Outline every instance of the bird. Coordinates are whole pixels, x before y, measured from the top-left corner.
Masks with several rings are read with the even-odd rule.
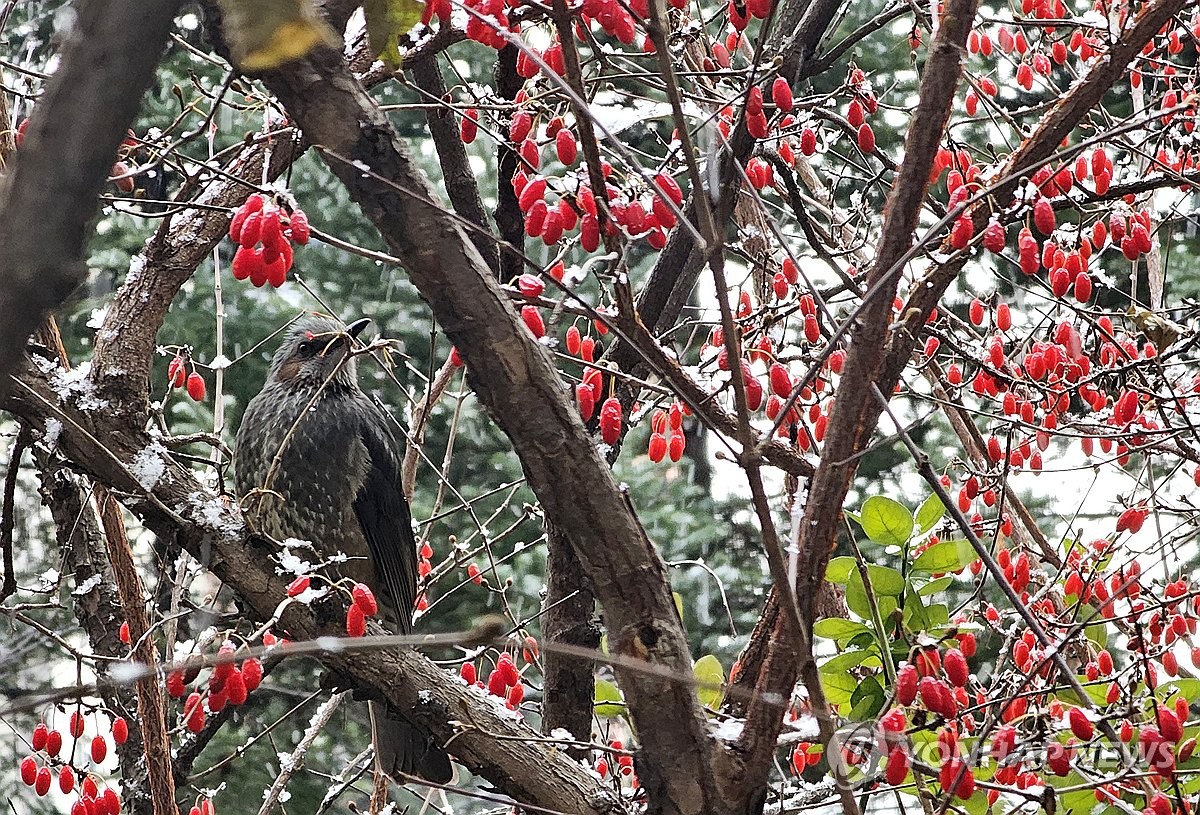
[[[335,565],[335,577],[365,583],[375,595],[383,622],[398,634],[410,634],[417,587],[417,554],[409,507],[401,487],[401,452],[388,415],[359,387],[352,345],[371,320],[363,318],[344,327],[329,317],[311,313],[294,322],[271,360],[268,377],[260,392],[247,404],[235,439],[234,484],[253,530],[280,541],[291,538],[310,541],[327,558],[341,552],[347,559]],[[453,774],[449,758],[426,731],[392,713],[383,702],[371,701],[369,707],[377,769],[398,781],[411,774],[438,783],[449,783]]]

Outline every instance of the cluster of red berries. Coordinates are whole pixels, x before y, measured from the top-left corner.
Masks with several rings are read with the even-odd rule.
[[[197,801],[189,810],[189,815],[215,815],[215,805],[212,799],[208,797],[204,797]]]
[[[561,185],[553,189],[545,176],[527,174],[541,167],[537,142],[529,135],[533,121],[528,113],[520,111],[513,116],[509,137],[521,145],[519,151],[526,165],[513,175],[513,187],[525,220],[525,233],[531,237],[540,237],[547,246],[556,244],[578,227],[581,247],[588,252],[595,252],[600,245],[601,227],[594,193],[586,183],[560,179]],[[629,238],[644,238],[653,249],[661,249],[666,243],[668,233],[678,222],[674,211],[683,203],[683,194],[676,180],[667,173],[660,173],[654,177],[654,188],[643,194],[624,191],[611,183],[606,184],[608,217],[605,221],[605,232],[614,237],[620,228]],[[574,138],[556,118],[547,128],[547,133],[553,132],[559,158],[574,161]],[[607,161],[602,161],[602,170],[606,180],[612,177],[613,169]]]
[[[637,788],[639,784],[633,765],[633,757],[624,752],[625,747],[622,741],[614,739],[609,741],[609,746],[614,752],[617,764],[616,771],[620,777],[629,779],[633,789]],[[607,778],[610,771],[610,762],[608,756],[602,755],[594,763],[594,769],[602,779]]]
[[[71,815],[120,815],[120,799],[115,790],[107,786],[101,792],[94,775],[72,765],[77,751],[73,748],[66,753],[72,759],[64,760],[59,758],[64,746],[64,734],[56,729],[52,729],[44,722],[38,722],[30,736],[30,744],[36,755],[28,755],[19,762],[19,774],[23,783],[33,788],[38,797],[48,795],[56,775],[58,789],[64,796],[75,792],[79,776],[83,778],[78,788],[79,796],[71,806]],[[98,765],[104,762],[108,755],[108,742],[104,735],[96,733],[89,742],[89,754],[93,764]],[[80,709],[75,709],[70,715],[67,733],[75,743],[84,737],[85,719]],[[124,744],[129,736],[128,724],[122,716],[113,717],[109,731],[115,744]]]
[[[764,410],[767,418],[778,425],[778,436],[793,440],[801,450],[806,452],[823,441],[828,423],[828,411],[833,406],[822,397],[831,384],[832,375],[841,373],[847,355],[843,349],[836,350],[829,355],[818,376],[796,393],[789,369],[777,360],[773,341],[764,332],[753,344],[743,345],[747,349],[739,365],[748,408],[752,411]],[[815,345],[822,337],[814,297],[806,291],[798,300],[805,341]],[[715,352],[718,371],[731,371],[722,327],[713,328],[707,341],[700,350],[702,359]],[[754,310],[753,301],[748,292],[741,291],[735,315],[742,323],[750,320]],[[785,263],[782,282],[786,283],[795,272],[794,263]],[[784,407],[790,398],[792,402],[785,414]],[[759,370],[765,371],[766,386],[763,380]]]
[[[168,368],[168,380],[173,388],[185,388],[189,397],[196,401],[204,401],[206,394],[206,384],[203,376],[196,371],[194,364],[180,356],[176,356],[170,362]],[[190,365],[192,369],[190,373],[186,370]]]
[[[656,409],[651,418],[651,432],[648,444],[648,456],[653,463],[660,463],[666,456],[673,462],[679,462],[685,449],[686,441],[682,426],[683,417],[691,413],[682,402],[673,402],[667,411]]]
[[[240,706],[246,702],[249,694],[258,688],[264,675],[261,661],[255,657],[247,657],[237,664],[232,660],[237,651],[237,646],[228,640],[218,649],[217,656],[225,660],[212,667],[205,689],[191,692],[184,703],[182,714],[183,724],[193,733],[199,733],[205,725],[207,712],[217,713],[227,705]],[[182,698],[187,692],[187,687],[196,681],[201,671],[199,666],[172,670],[166,677],[166,689],[171,698]],[[278,642],[274,635],[268,632],[263,635],[263,644],[269,646]]]
[[[310,235],[307,217],[303,211],[297,208],[287,212],[261,194],[254,193],[236,210],[230,223],[229,236],[238,246],[232,264],[233,276],[239,280],[249,279],[256,288],[268,284],[277,288],[285,282],[287,272],[292,268],[293,256],[292,244],[307,245]]]
[[[378,614],[378,605],[372,591],[366,584],[360,582],[354,584],[351,590],[352,601],[347,611],[345,625],[348,636],[359,637],[365,634],[366,620]]]
[[[520,672],[516,666],[512,656],[505,650],[499,656],[494,667],[490,672],[485,683],[478,678],[474,663],[466,662],[460,668],[460,677],[469,685],[486,689],[489,694],[503,700],[507,708],[514,711],[518,710],[523,700],[525,691]],[[527,643],[524,650],[526,662],[532,662],[537,656],[535,640],[532,652],[527,645],[531,638],[527,638]]]

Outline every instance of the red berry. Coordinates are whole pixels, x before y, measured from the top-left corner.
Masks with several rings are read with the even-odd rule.
[[[97,735],[93,737],[90,750],[92,759],[94,763],[99,763],[103,762],[107,754],[107,744],[102,735]]]
[[[36,751],[45,749],[48,739],[48,726],[43,722],[39,722],[35,727],[32,734],[31,741],[32,748]]]
[[[51,757],[56,757],[61,750],[63,739],[62,735],[58,730],[53,730],[48,733],[46,748],[46,752]]]
[[[351,605],[347,612],[345,625],[347,633],[350,637],[360,637],[364,635],[366,630],[365,617],[361,609],[358,605]]]
[[[1068,714],[1068,719],[1069,725],[1074,735],[1082,741],[1088,741],[1094,736],[1094,726],[1082,709],[1077,707],[1072,707]]]
[[[984,306],[982,302],[979,298],[973,298],[969,306],[969,310],[968,315],[970,320],[973,325],[978,326],[982,325],[984,318]]]
[[[991,221],[985,229],[983,234],[982,243],[985,249],[993,253],[998,254],[1004,250],[1006,243],[1006,234],[1003,226],[997,221]]]
[[[535,306],[522,306],[520,315],[522,320],[534,336],[539,339],[545,335],[545,326],[539,309]]]
[[[863,122],[859,127],[857,133],[857,140],[859,148],[865,153],[869,153],[874,152],[876,145],[875,135],[869,123]]]
[[[464,144],[471,144],[476,139],[478,132],[478,111],[474,108],[470,108],[465,111],[460,123],[460,137]]]
[[[248,697],[248,692],[241,671],[235,668],[230,674],[226,680],[223,690],[228,698],[229,702],[235,706],[239,706],[245,703]]]
[[[460,667],[460,676],[467,685],[474,685],[477,680],[476,670],[474,664],[470,662],[465,662]]]
[[[128,739],[129,734],[127,721],[124,717],[118,716],[113,720],[112,727],[112,731],[115,743],[122,746]]]
[[[190,694],[184,707],[184,716],[188,730],[194,733],[198,733],[203,729],[205,722],[205,712],[200,693],[194,692]]]
[[[206,386],[205,381],[201,375],[196,372],[192,372],[187,378],[186,383],[186,387],[188,394],[193,400],[198,401],[204,400],[206,393]]]
[[[897,672],[896,688],[897,701],[902,705],[911,705],[915,700],[918,688],[918,676],[916,668],[911,664],[906,664]]]
[[[131,639],[128,621],[123,621],[119,629],[119,638],[121,642],[127,645],[131,643]]]
[[[69,731],[73,737],[77,739],[83,735],[85,727],[85,722],[80,710],[71,711],[69,723]]]
[[[294,579],[289,585],[287,589],[288,596],[294,598],[306,591],[310,586],[311,582],[311,578],[305,574]]]
[[[375,616],[378,612],[378,605],[375,597],[370,587],[363,583],[356,583],[351,592],[353,601],[360,609],[365,616],[370,617]]]
[[[661,462],[665,456],[667,451],[667,441],[665,436],[659,432],[653,432],[650,437],[648,447],[648,455],[651,461],[655,463]]]
[[[43,766],[38,771],[34,783],[35,791],[38,796],[45,796],[49,791],[52,780],[52,776],[49,767]]]
[[[794,106],[793,94],[790,85],[784,77],[777,77],[772,84],[772,101],[779,110],[784,113],[788,113],[792,111]]]
[[[560,129],[555,138],[556,153],[558,158],[561,163],[567,166],[571,166],[576,162],[578,155],[578,146],[575,137],[567,128]]]
[[[307,217],[304,211],[296,208],[291,214],[289,220],[289,227],[292,241],[299,245],[306,245],[310,238],[310,229]]]
[[[35,759],[31,756],[25,756],[20,763],[20,774],[22,782],[29,786],[33,786],[36,780],[38,772],[38,767]]]
[[[63,794],[69,794],[74,790],[76,779],[75,773],[69,765],[63,765],[59,771],[59,788]]]
[[[954,686],[962,688],[967,684],[969,677],[969,669],[966,659],[961,651],[957,648],[949,648],[943,658],[943,667],[948,677]]]
[[[617,397],[609,397],[601,407],[599,426],[602,438],[605,443],[610,445],[615,444],[620,437],[622,425],[622,407]]]
[[[1056,229],[1056,218],[1053,207],[1048,199],[1043,197],[1038,199],[1034,207],[1033,216],[1034,224],[1038,231],[1045,235],[1051,234]]]
[[[178,388],[184,386],[186,378],[186,373],[184,360],[180,357],[176,356],[171,362],[168,367],[168,379],[172,386]]]

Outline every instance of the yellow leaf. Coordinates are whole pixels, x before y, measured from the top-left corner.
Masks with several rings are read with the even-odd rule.
[[[226,37],[234,63],[239,69],[247,71],[263,71],[304,56],[317,45],[340,46],[340,38],[318,15],[311,0],[220,0]]]
[[[698,688],[698,696],[701,704],[708,708],[716,710],[720,705],[723,697],[723,687],[725,679],[723,668],[717,658],[713,654],[708,654],[696,661],[693,669]]]
[[[402,60],[399,45],[400,39],[406,35],[422,18],[426,5],[422,0],[366,0],[363,5],[370,48],[373,54],[391,68],[400,69]]]

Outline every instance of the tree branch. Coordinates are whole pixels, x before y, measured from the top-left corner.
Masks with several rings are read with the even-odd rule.
[[[15,369],[25,343],[49,309],[61,303],[87,274],[83,256],[89,223],[97,208],[97,197],[161,55],[180,0],[95,0],[77,5],[78,19],[64,49],[62,64],[52,76],[34,112],[21,152],[0,190],[0,285],[6,293],[0,300],[0,379]]]
[[[516,315],[500,287],[454,220],[434,201],[417,168],[407,156],[386,119],[332,49],[317,49],[306,58],[263,76],[264,82],[313,141],[322,145],[322,156],[407,268],[411,278],[468,364],[468,383],[512,442],[545,515],[569,537],[604,609],[613,651],[668,669],[683,678],[691,674],[691,658],[663,564],[590,439],[549,356]],[[700,706],[689,685],[619,668],[618,677],[642,741],[638,772],[653,805],[667,812],[701,810],[712,798],[708,761],[711,747]],[[574,484],[590,485],[582,495]]]

